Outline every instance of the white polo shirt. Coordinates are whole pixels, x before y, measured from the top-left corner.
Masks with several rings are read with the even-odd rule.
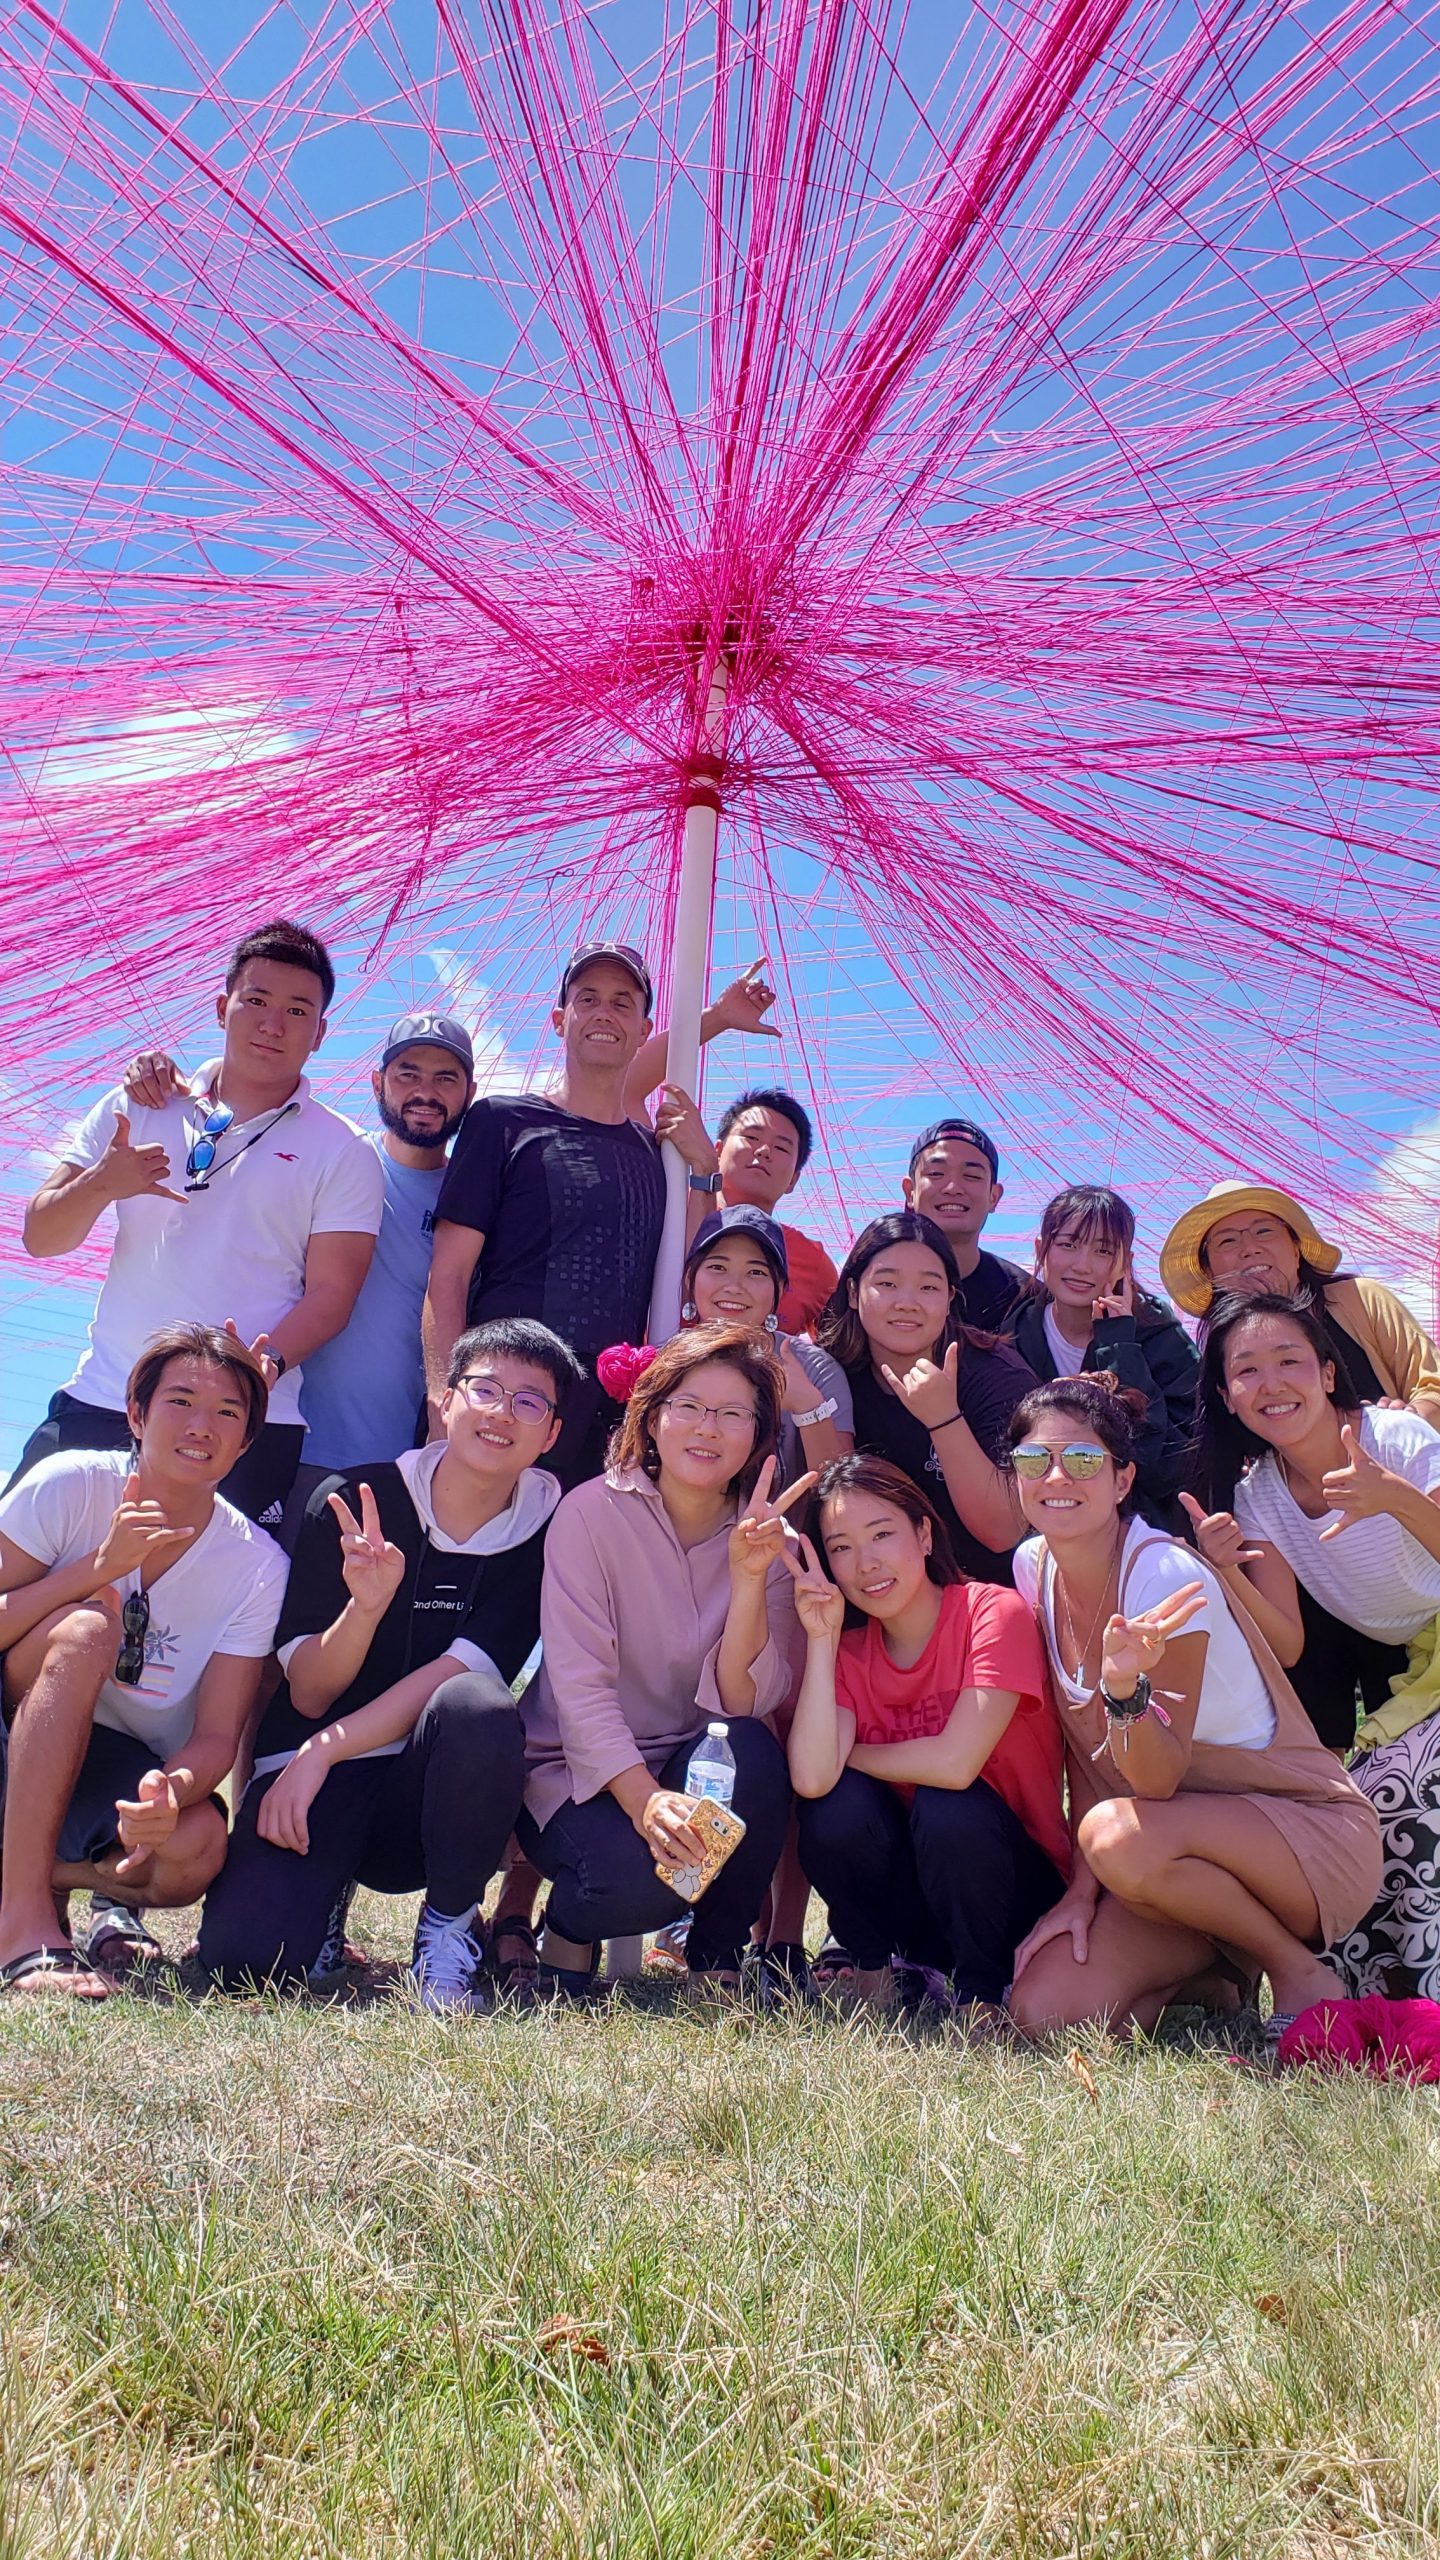
[[[316,1100],[303,1076],[286,1106],[232,1123],[219,1139],[209,1183],[176,1202],[146,1194],[117,1203],[115,1241],[83,1354],[67,1388],[87,1404],[123,1411],[126,1379],[154,1332],[173,1321],[234,1322],[245,1341],[274,1331],[303,1294],[306,1250],[312,1235],[338,1232],[378,1234],[384,1203],[383,1175],[375,1150],[349,1121]],[[159,1143],[168,1151],[171,1189],[184,1192],[186,1159],[210,1109],[208,1098],[176,1099],[156,1111],[129,1104],[119,1087],[98,1102],[60,1149],[61,1161],[89,1169],[101,1160],[113,1138],[117,1112],[127,1111],[135,1147]],[[269,1420],[299,1423],[300,1368],[288,1369],[269,1397]]]

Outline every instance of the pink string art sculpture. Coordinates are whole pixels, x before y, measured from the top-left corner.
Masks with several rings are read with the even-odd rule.
[[[1436,924],[1435,10],[1341,0],[1016,0],[944,10],[887,0],[355,0],[16,4],[0,32],[9,336],[0,975],[9,1225],[58,1120],[150,1038],[198,1042],[217,952],[277,908],[331,929],[348,963],[336,1092],[388,1013],[462,954],[511,1047],[545,1021],[559,952],[585,928],[642,934],[667,983],[687,793],[713,753],[720,800],[715,966],[768,950],[788,1046],[730,1071],[784,1073],[819,1105],[827,1147],[811,1191],[817,1224],[895,1201],[901,1140],[945,1099],[992,1113],[1032,1181],[1118,1175],[1157,1210],[1178,1186],[1260,1168],[1379,1249],[1410,1253],[1425,1201],[1365,1198],[1375,1159],[1433,1103]]]

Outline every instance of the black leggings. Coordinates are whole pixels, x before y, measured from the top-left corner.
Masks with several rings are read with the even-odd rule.
[[[1332,1750],[1347,1754],[1353,1745],[1358,1720],[1389,1702],[1391,1676],[1405,1671],[1409,1648],[1369,1637],[1335,1617],[1305,1588],[1299,1585],[1299,1602],[1304,1634],[1301,1658],[1288,1675],[1322,1743]]]
[[[1014,1951],[1038,1918],[1060,1897],[1064,1882],[1009,1806],[982,1778],[963,1790],[917,1786],[911,1804],[880,1778],[847,1768],[827,1796],[798,1800],[800,1858],[805,1874],[829,1907],[831,1928],[864,1970],[879,1968],[893,1955],[951,1973],[959,1997],[999,2002],[1012,1978]]]
[[[686,1908],[657,1875],[651,1850],[614,1797],[605,1791],[583,1803],[569,1802],[541,1829],[524,1813],[516,1830],[524,1853],[553,1882],[546,1915],[560,1935],[578,1944],[651,1931],[675,1921]],[[766,1726],[750,1717],[730,1720],[727,1733],[737,1768],[733,1808],[747,1826],[745,1836],[695,1906],[686,1958],[695,1972],[736,1966],[759,1913],[784,1843],[792,1797],[783,1749]],[[683,1791],[688,1763],[697,1735],[675,1750],[654,1781],[658,1787]]]
[[[260,1838],[256,1827],[258,1808],[279,1771],[253,1777],[237,1813],[227,1863],[206,1897],[199,1938],[200,1961],[223,1988],[233,1991],[254,1983],[297,1984],[316,1961],[336,1897],[353,1879],[385,1895],[422,1891],[435,1909],[457,1916],[480,1902],[514,1828],[523,1786],[523,1740],[518,1710],[504,1684],[484,1674],[460,1673],[439,1685],[400,1754],[341,1762],[332,1768],[308,1812],[309,1850],[303,1857]]]

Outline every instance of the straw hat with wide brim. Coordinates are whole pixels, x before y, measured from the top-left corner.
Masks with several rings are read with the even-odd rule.
[[[1341,1263],[1341,1249],[1321,1236],[1308,1211],[1291,1196],[1272,1186],[1227,1181],[1215,1184],[1203,1200],[1182,1214],[1173,1227],[1159,1255],[1160,1276],[1169,1295],[1185,1312],[1198,1316],[1206,1314],[1214,1295],[1214,1285],[1200,1258],[1205,1236],[1221,1219],[1249,1210],[1276,1215],[1294,1232],[1306,1262],[1327,1277]]]

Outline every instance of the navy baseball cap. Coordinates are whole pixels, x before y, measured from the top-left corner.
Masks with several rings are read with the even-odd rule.
[[[778,1223],[753,1204],[742,1203],[726,1207],[705,1217],[687,1249],[684,1268],[687,1281],[701,1258],[720,1237],[736,1232],[751,1235],[770,1264],[781,1292],[788,1286],[788,1257],[783,1233]]]
[[[474,1072],[474,1054],[470,1034],[455,1018],[433,1012],[416,1012],[400,1018],[390,1029],[380,1063],[382,1071],[404,1050],[421,1045],[438,1047],[447,1051],[464,1064],[468,1075]]]
[[[631,945],[609,940],[583,944],[573,954],[564,971],[558,1000],[563,1006],[573,980],[584,968],[601,959],[613,960],[631,975],[641,992],[647,1019],[653,1010],[653,989],[651,977],[642,955]]]
[[[917,1138],[910,1151],[908,1171],[912,1174],[916,1163],[922,1154],[946,1139],[954,1139],[970,1145],[983,1155],[989,1163],[993,1181],[999,1178],[998,1151],[992,1138],[974,1122],[960,1117],[947,1117],[932,1124]]]

